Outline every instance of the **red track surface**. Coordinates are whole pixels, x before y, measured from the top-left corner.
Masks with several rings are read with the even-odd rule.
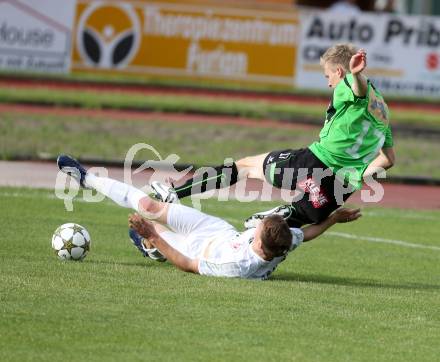
[[[231,124],[247,126],[253,126],[283,129],[317,129],[317,127],[312,125],[285,123],[269,120],[259,120],[237,117],[220,116],[210,115],[201,115],[177,113],[171,113],[149,112],[132,110],[104,109],[106,110],[94,109],[87,109],[64,107],[60,107],[33,105],[0,104],[0,113],[36,114],[43,115],[76,116],[76,117],[85,116],[93,118],[100,118],[120,120],[129,120],[152,121],[157,120],[175,122],[191,122],[196,123]]]
[[[390,184],[384,184],[384,197],[379,203],[366,203],[361,200],[361,193],[358,192],[349,199],[349,203],[364,206],[377,206],[410,209],[425,209],[440,210],[440,187],[428,186],[414,186]],[[0,186],[33,187],[54,189],[58,170],[55,162],[36,162],[20,161],[12,162],[0,161]],[[142,187],[146,185],[152,173],[145,171],[132,176],[133,186]],[[261,181],[251,180],[247,180],[246,184],[240,183],[239,187],[245,186],[245,195],[256,191],[261,193],[262,185]],[[123,168],[108,167],[109,176],[117,179],[123,181],[124,177]],[[272,189],[270,196],[266,192],[262,200],[281,200],[280,189]],[[155,175],[163,179],[167,177],[176,178],[177,175],[163,172],[159,172]],[[236,187],[232,187],[230,191],[230,196],[233,197],[237,195]],[[285,203],[291,200],[290,198],[280,202]]]

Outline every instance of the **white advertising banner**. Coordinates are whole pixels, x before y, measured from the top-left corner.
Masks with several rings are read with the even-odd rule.
[[[49,73],[57,73],[68,72],[70,68],[71,34],[76,0],[0,0],[0,70],[23,71]]]
[[[319,58],[327,48],[335,44],[349,42],[359,47],[367,50],[367,75],[384,94],[395,94],[417,96],[440,96],[440,18],[415,16],[404,16],[381,14],[365,13],[361,15],[351,15],[320,12],[303,12],[301,16],[301,39],[297,62],[298,67],[297,72],[296,86],[300,88],[319,89],[326,88],[327,84],[319,63]]]

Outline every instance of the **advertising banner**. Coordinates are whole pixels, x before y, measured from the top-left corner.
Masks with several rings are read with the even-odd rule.
[[[75,0],[41,0],[37,1],[27,0],[0,0],[0,70],[23,71],[50,73],[64,73],[69,71],[70,63],[71,36],[75,7]]]
[[[143,1],[92,1],[78,0],[76,15],[72,59],[72,70],[77,71],[96,71],[112,73],[157,76],[176,78],[206,79],[225,81],[243,81],[293,86],[296,66],[296,47],[299,35],[297,21],[297,13],[293,11],[269,11],[198,4]]]
[[[359,48],[366,48],[368,58],[367,75],[384,94],[396,94],[418,96],[438,96],[440,92],[440,18],[416,16],[404,16],[366,13],[353,16],[321,12],[301,13],[301,39],[298,54],[297,86],[301,88],[324,89],[327,85],[319,63],[319,58],[328,47],[337,43],[351,42]]]

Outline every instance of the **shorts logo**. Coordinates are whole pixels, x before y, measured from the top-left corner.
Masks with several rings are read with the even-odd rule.
[[[285,160],[289,158],[291,154],[292,153],[289,152],[285,153],[280,153],[278,157],[281,160]]]
[[[327,197],[318,184],[314,181],[312,177],[310,177],[298,183],[299,188],[303,190],[305,193],[309,193],[309,199],[311,202],[314,208],[320,208],[327,204],[329,201]]]
[[[113,68],[123,68],[131,61],[138,51],[140,43],[140,25],[138,16],[130,4],[109,4],[97,1],[93,3],[84,10],[79,20],[76,37],[77,41],[77,48],[81,57],[88,65],[106,69]]]

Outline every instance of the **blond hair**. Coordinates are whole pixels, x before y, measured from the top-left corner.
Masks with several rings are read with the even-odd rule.
[[[345,72],[349,72],[349,64],[351,59],[354,54],[356,54],[357,50],[355,46],[351,44],[337,44],[327,49],[325,53],[321,56],[320,61],[321,66],[327,63],[336,66],[341,66]]]

